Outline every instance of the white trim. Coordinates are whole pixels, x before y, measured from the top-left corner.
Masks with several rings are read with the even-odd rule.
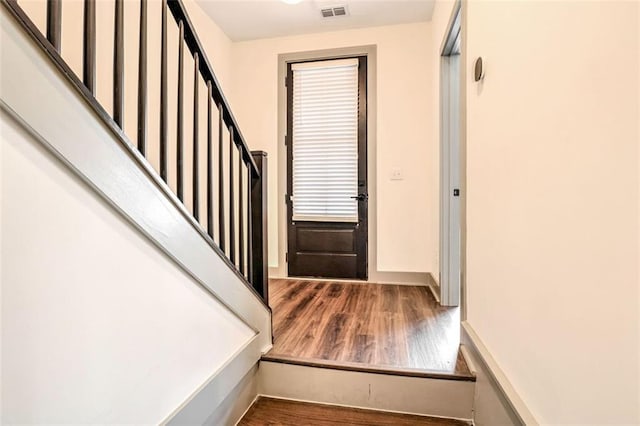
[[[458,18],[458,11],[462,12],[462,0],[456,0],[452,7],[445,33],[444,34],[441,43],[439,51],[439,56],[447,56],[451,54],[453,50],[453,46],[456,41],[451,39],[450,34],[454,32],[460,31],[460,35],[465,34],[462,30],[462,19],[458,22],[456,22]]]
[[[441,289],[439,284],[435,277],[434,278],[433,274],[429,273],[427,276],[428,281],[427,285],[438,304],[440,304],[441,303],[440,294]]]
[[[465,345],[460,345],[460,352],[462,355],[466,363],[469,370],[472,374],[476,375],[477,371],[477,369],[472,357],[471,356],[469,352],[469,351]]]
[[[461,276],[461,194],[453,197],[454,188],[461,190],[460,132],[461,120],[460,110],[462,103],[460,88],[462,78],[460,76],[460,55],[451,54],[451,38],[460,36],[461,4],[457,2],[452,11],[452,18],[449,24],[443,44],[447,46],[440,57],[440,175],[440,292],[441,304],[445,306],[458,306],[460,302]]]
[[[494,386],[493,386],[497,393],[501,395],[515,414],[523,424],[535,426],[540,424],[533,415],[510,382],[506,375],[501,369],[489,351],[473,328],[466,320],[461,323],[462,336],[462,340],[465,345],[464,347],[475,354],[482,365],[477,367],[484,367],[489,374]]]
[[[430,291],[437,303],[441,304],[441,301],[439,293],[433,286],[434,285],[429,285],[426,287],[428,287]]]
[[[253,400],[250,405],[246,408],[242,414],[235,423],[234,425],[238,425],[240,421],[244,418],[249,411],[262,395],[258,394],[257,393],[255,397]]]
[[[204,424],[205,421],[227,397],[230,391],[258,362],[262,352],[258,346],[259,342],[255,336],[241,348],[222,366],[215,372],[160,424],[165,425]]]

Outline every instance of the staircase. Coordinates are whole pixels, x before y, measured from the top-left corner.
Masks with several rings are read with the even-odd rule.
[[[82,410],[86,422],[189,424],[234,424],[257,397],[261,397],[240,424],[265,424],[264,415],[274,421],[285,412],[291,422],[302,408],[306,414],[302,421],[320,422],[323,417],[375,424],[412,424],[463,424],[471,418],[475,380],[473,373],[462,377],[441,374],[340,367],[278,360],[268,356],[259,361],[272,345],[267,269],[266,202],[267,153],[249,150],[182,0],[137,1],[137,31],[133,41],[127,23],[124,0],[113,0],[113,55],[108,67],[110,94],[108,101],[99,92],[105,73],[95,52],[100,36],[96,0],[83,0],[79,57],[70,60],[62,43],[65,3],[60,0],[47,0],[44,4],[45,27],[38,26],[17,0],[0,0],[3,44],[2,118],[28,133],[38,143],[35,151],[44,150],[84,184],[126,222],[204,293],[211,312],[218,312],[226,329],[196,334],[193,327],[179,331],[187,336],[226,336],[224,343],[210,342],[211,358],[222,357],[209,366],[212,370],[185,394],[166,396],[165,383],[154,385],[150,378],[165,372],[174,360],[155,365],[127,388],[116,390],[128,398],[105,398],[105,383],[117,383],[118,373],[74,394],[62,403],[54,391],[36,399],[37,381],[25,391],[24,411],[8,405],[7,423],[34,422],[44,423],[77,421]],[[119,304],[144,305],[151,297],[117,301],[105,315],[116,317],[121,310]],[[264,396],[359,408],[355,410],[273,400]],[[125,67],[128,48],[135,43],[138,67]],[[159,396],[138,401],[132,396],[144,398],[145,385]],[[464,423],[427,419],[424,415],[460,419]],[[125,343],[130,353],[139,352],[133,337]],[[147,418],[141,414],[146,404],[154,409]],[[87,376],[100,369],[102,364],[91,364]],[[152,55],[159,56],[159,69],[153,68]],[[90,347],[87,358],[101,360]],[[371,413],[370,409],[406,414]],[[184,338],[185,348],[198,342]],[[75,72],[72,63],[81,63],[81,72]],[[127,363],[120,359],[116,369],[124,369]],[[169,328],[160,317],[154,324]],[[82,405],[93,393],[96,401]],[[187,308],[175,318],[188,317]],[[151,52],[152,45],[161,47],[159,52]],[[131,81],[135,81],[135,90],[129,90]],[[107,329],[107,336],[118,334]]]
[[[231,407],[242,402],[240,384],[253,381],[258,360],[271,344],[271,314],[267,302],[266,271],[266,153],[249,151],[182,2],[113,2],[112,15],[104,12],[109,3],[92,0],[81,2],[20,2],[2,0],[0,7],[1,48],[0,121],[2,132],[3,206],[17,206],[3,211],[3,302],[12,309],[3,311],[3,370],[3,399],[2,422],[10,423],[137,423],[204,422],[213,417],[216,424],[235,422],[255,395],[236,414]],[[96,53],[113,39],[113,56]],[[137,34],[131,35],[132,6],[134,10]],[[131,67],[132,45],[140,56]],[[79,31],[82,37],[69,38],[69,31]]]
[[[266,195],[262,193],[265,183],[259,166],[266,170],[266,153],[250,151],[233,115],[182,2],[161,0],[160,50],[159,117],[149,116],[149,91],[156,89],[149,84],[148,51],[150,31],[147,27],[147,0],[140,0],[137,52],[139,56],[136,94],[125,92],[125,79],[133,78],[124,67],[124,0],[115,0],[113,39],[112,105],[109,112],[98,98],[96,83],[97,68],[96,49],[96,1],[84,1],[82,76],[77,76],[61,52],[62,16],[62,0],[48,0],[46,4],[46,32],[40,31],[16,0],[2,0],[3,6],[32,38],[131,155],[200,232],[214,250],[261,299],[265,299],[267,270],[264,254],[266,239],[262,216]],[[169,57],[168,34],[172,25],[178,34],[177,58]],[[137,121],[136,134],[126,134],[124,120]],[[159,126],[159,139],[151,141],[148,136],[151,126]],[[184,100],[188,89],[193,103],[188,117]],[[125,108],[125,100],[136,96],[136,108]],[[192,70],[185,67],[185,50],[191,57]],[[170,75],[169,62],[177,68],[177,76]],[[191,87],[187,88],[186,72],[192,73]],[[203,114],[202,107],[206,108],[206,119],[200,123]],[[178,99],[168,99],[174,89]],[[152,158],[151,146],[158,157]],[[171,108],[176,117],[168,116]],[[173,23],[166,18],[170,12]],[[169,89],[169,83],[178,87]],[[151,165],[157,163],[158,171]]]

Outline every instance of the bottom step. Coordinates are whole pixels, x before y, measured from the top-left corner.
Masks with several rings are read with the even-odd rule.
[[[465,420],[472,418],[472,410],[475,381],[446,378],[413,377],[375,372],[351,371],[290,364],[262,360],[258,366],[260,375],[258,394],[263,396],[325,404],[412,414],[417,415],[441,417]]]
[[[259,397],[249,409],[245,415],[239,422],[238,426],[289,425],[293,426],[304,425],[324,426],[335,425],[357,425],[386,426],[392,425],[439,426],[454,426],[469,425],[470,423],[464,421],[395,413],[318,404],[263,397]]]

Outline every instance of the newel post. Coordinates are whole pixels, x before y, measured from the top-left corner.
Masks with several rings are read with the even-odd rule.
[[[252,265],[251,282],[254,288],[262,297],[266,304],[268,301],[268,251],[267,204],[267,153],[262,151],[252,151],[251,153],[261,177],[252,174],[251,181],[251,233]]]

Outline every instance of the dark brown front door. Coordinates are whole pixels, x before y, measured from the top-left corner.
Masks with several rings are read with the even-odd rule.
[[[287,170],[288,276],[363,279],[367,279],[368,208],[367,161],[367,57],[316,61],[288,64],[287,79]]]

